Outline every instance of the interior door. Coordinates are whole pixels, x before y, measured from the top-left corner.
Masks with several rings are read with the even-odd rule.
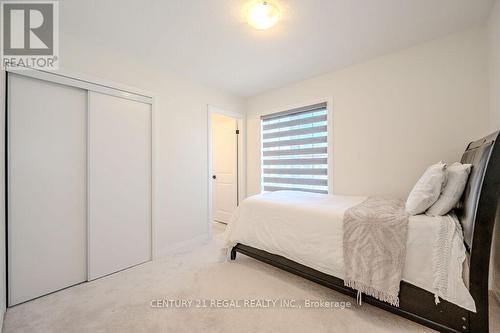
[[[236,132],[238,128],[236,119],[222,115],[216,114],[212,114],[212,154],[213,186],[212,201],[213,205],[212,209],[213,215],[213,219],[218,222],[228,223],[233,212],[237,206],[238,186],[237,182],[238,142]]]
[[[94,92],[90,92],[89,99],[89,198],[89,235],[88,242],[89,264],[89,280],[93,279],[151,260],[151,105],[136,101]]]
[[[11,306],[81,282],[86,281],[86,131],[87,91],[9,73],[8,92],[8,305]]]

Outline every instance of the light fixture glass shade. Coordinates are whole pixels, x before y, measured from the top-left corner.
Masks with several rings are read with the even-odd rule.
[[[252,5],[251,5],[248,11],[248,23],[255,28],[261,30],[269,29],[277,23],[280,17],[280,13],[278,8],[274,5],[266,1],[261,1]]]

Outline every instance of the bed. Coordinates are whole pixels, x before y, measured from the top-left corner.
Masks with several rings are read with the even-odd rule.
[[[396,307],[369,296],[363,295],[364,301],[442,332],[488,332],[488,269],[494,222],[499,217],[500,161],[500,146],[496,143],[499,133],[497,132],[468,145],[461,162],[474,165],[461,202],[452,214],[440,217],[433,217],[422,215],[413,216],[409,219],[406,259],[399,294],[400,306]],[[249,197],[237,210],[227,230],[228,243],[231,247],[231,259],[235,261],[237,252],[257,259],[354,297],[358,294],[355,290],[344,286],[342,252],[342,221],[344,212],[349,208],[362,202],[365,198],[286,191],[280,191]],[[446,275],[448,288],[446,294],[437,296],[435,289],[436,283],[440,276],[436,274],[437,261],[441,257],[439,248],[443,241],[444,230],[448,230],[450,259],[445,262]]]

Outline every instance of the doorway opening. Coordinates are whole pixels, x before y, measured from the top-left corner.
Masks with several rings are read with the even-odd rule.
[[[236,113],[222,110],[212,106],[208,106],[208,191],[209,229],[211,234],[214,229],[216,233],[225,227],[243,197],[243,175],[242,171],[243,163],[243,115]]]

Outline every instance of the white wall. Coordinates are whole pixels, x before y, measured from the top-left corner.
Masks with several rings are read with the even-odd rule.
[[[244,113],[244,103],[242,99],[163,73],[157,68],[145,68],[139,62],[125,58],[123,54],[113,54],[106,50],[89,45],[83,45],[69,36],[63,34],[60,41],[62,69],[75,71],[150,91],[156,94],[155,107],[155,144],[156,148],[155,181],[154,186],[156,190],[154,195],[157,244],[157,255],[161,256],[171,249],[191,240],[207,237],[208,230],[207,127],[207,103],[229,111]]]
[[[490,82],[490,127],[491,131],[500,130],[500,1],[496,1],[495,5],[490,15],[488,23],[488,53]],[[500,226],[496,225],[494,232],[494,237],[493,241],[491,267],[492,276],[490,281],[490,285],[496,292],[500,301]]]
[[[4,207],[5,193],[5,165],[4,161],[5,147],[4,141],[5,135],[5,113],[2,111],[0,118],[0,184],[0,331],[2,327],[4,313],[6,306],[6,273],[5,240],[5,205]],[[4,111],[5,99],[5,72],[0,69],[0,107]]]
[[[491,131],[500,129],[500,1],[496,1],[490,16],[488,23],[488,44],[489,48],[488,51],[490,79],[490,110],[491,114],[490,117]]]
[[[371,61],[294,84],[250,98],[247,103],[247,193],[251,195],[260,192],[260,115],[275,111],[282,107],[304,103],[326,97],[333,97],[333,165],[329,168],[333,175],[333,189],[336,194],[361,195],[388,195],[405,197],[420,175],[429,164],[442,160],[453,162],[459,159],[467,143],[488,133],[488,87],[486,59],[486,41],[484,29],[478,28],[382,57]]]

